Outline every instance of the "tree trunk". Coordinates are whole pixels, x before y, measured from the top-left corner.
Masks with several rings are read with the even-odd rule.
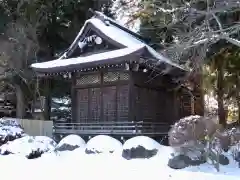
[[[21,87],[21,86],[16,84],[15,86],[16,90],[16,97],[17,101],[16,112],[16,116],[17,118],[21,118],[21,119],[25,117],[26,112],[25,105],[24,93]]]
[[[194,59],[192,63],[193,69],[193,70],[190,76],[190,80],[193,86],[193,92],[192,90],[193,98],[192,103],[193,107],[192,112],[196,115],[204,116],[204,99],[203,82],[203,68],[202,59],[199,57],[198,57]]]
[[[238,100],[238,125],[240,125],[240,100]],[[239,98],[240,98],[240,97],[239,96]]]
[[[238,119],[237,124],[240,125],[240,90],[238,93],[237,99],[236,97],[237,102],[238,112]]]
[[[217,74],[217,93],[218,109],[218,114],[219,122],[224,128],[226,125],[226,115],[224,105],[224,70],[223,66],[224,67],[223,63],[217,62],[218,63]],[[219,58],[218,60],[220,60]]]
[[[240,123],[240,81],[238,80],[236,84],[237,88],[237,97],[236,98],[237,102],[238,114],[237,124],[239,127]],[[238,78],[240,75],[240,73],[238,73]]]
[[[195,76],[195,83],[193,89],[194,100],[193,104],[194,108],[194,114],[197,115],[203,116],[204,114],[204,95],[203,88],[202,84],[203,86],[202,79],[203,81],[202,76],[202,72],[201,72],[202,70],[200,69]]]

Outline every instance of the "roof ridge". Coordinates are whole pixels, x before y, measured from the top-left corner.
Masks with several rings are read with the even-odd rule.
[[[100,20],[106,24],[108,27],[109,25],[110,24],[124,31],[141,41],[146,44],[150,43],[148,41],[148,40],[139,34],[135,32],[134,32],[128,28],[121,24],[99,11],[94,11],[90,9],[90,10],[93,14],[93,18],[94,17]]]

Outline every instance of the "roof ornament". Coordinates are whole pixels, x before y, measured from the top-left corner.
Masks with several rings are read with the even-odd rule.
[[[95,43],[98,45],[102,44],[103,41],[101,37],[97,36],[95,39]]]
[[[87,37],[86,37],[81,41],[78,42],[78,45],[81,50],[85,49],[83,48],[86,47],[88,45],[94,44],[94,43],[98,45],[102,44],[103,41],[102,38],[96,35],[92,35]]]

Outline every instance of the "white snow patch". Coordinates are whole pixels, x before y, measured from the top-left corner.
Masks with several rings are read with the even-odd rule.
[[[148,150],[159,149],[161,146],[158,142],[146,136],[137,136],[135,137],[134,137],[128,140],[124,143],[123,147],[124,151],[125,149],[138,148],[136,147],[141,146]]]
[[[65,105],[69,105],[71,103],[71,99],[68,97],[65,97],[61,98],[52,98],[52,101],[56,103],[64,104]]]
[[[0,147],[1,153],[4,153],[6,151],[10,152],[13,154],[18,154],[26,156],[30,154],[35,151],[38,152],[48,152],[53,151],[56,145],[56,144],[51,138],[43,136],[34,136],[36,137],[30,136],[26,136],[9,142],[8,143],[3,145]]]
[[[209,173],[216,174],[233,175],[239,174],[238,177],[240,174],[240,173],[236,172],[239,171],[238,163],[233,159],[232,155],[228,154],[224,154],[229,160],[229,165],[220,165],[220,172],[217,172],[216,168],[211,164],[213,163],[206,163],[199,166],[191,166],[184,169],[182,170],[186,171],[195,172]]]
[[[163,165],[168,166],[168,163],[169,159],[170,159],[174,156],[172,156],[174,153],[175,152],[173,148],[169,146],[160,145],[160,148],[158,150],[158,154],[154,157],[152,158],[157,158]]]
[[[56,148],[60,147],[65,144],[70,144],[68,145],[75,146],[83,147],[87,144],[86,143],[80,136],[76,135],[69,135],[67,136],[61,140],[58,144]]]
[[[191,167],[181,170],[174,170],[169,167],[160,159],[165,156],[169,148],[161,145],[160,149],[164,149],[164,152],[158,154],[159,158],[126,160],[119,155],[106,154],[96,155],[86,155],[83,150],[81,153],[80,150],[66,152],[57,156],[53,154],[48,154],[44,155],[40,158],[32,160],[28,160],[16,155],[0,156],[0,162],[1,176],[10,180],[22,179],[27,180],[40,180],[47,179],[56,180],[63,179],[74,180],[77,178],[93,180],[97,179],[100,180],[105,180],[120,179],[135,179],[142,180],[159,178],[162,180],[186,180],[190,179],[199,180],[239,180],[240,172],[235,163],[230,166],[221,166],[219,173],[212,166],[205,164],[195,167]]]
[[[71,109],[71,107],[65,107],[61,106],[59,109],[59,110],[64,111],[65,110],[70,111]]]
[[[94,152],[106,153],[113,152],[121,152],[122,150],[122,143],[119,141],[118,140],[106,135],[99,135],[94,137],[87,142],[86,150],[88,150]]]

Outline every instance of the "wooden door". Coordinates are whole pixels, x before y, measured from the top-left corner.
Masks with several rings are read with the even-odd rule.
[[[87,122],[88,118],[88,108],[89,110],[88,101],[89,103],[88,89],[79,89],[77,92],[77,120],[75,121],[80,122]]]
[[[124,122],[124,121],[128,121],[129,117],[129,85],[120,85],[122,86],[118,86],[117,91],[117,121]]]
[[[89,91],[89,122],[100,122],[101,120],[101,88],[90,88]]]
[[[103,121],[111,122],[116,121],[117,108],[116,107],[116,86],[112,86],[108,87],[103,87],[102,89],[103,111]]]

